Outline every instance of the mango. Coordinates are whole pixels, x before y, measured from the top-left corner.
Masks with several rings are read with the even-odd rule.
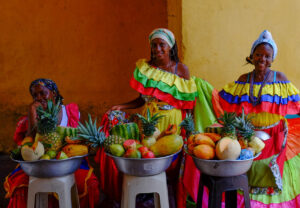
[[[173,135],[168,135],[161,138],[154,144],[150,147],[150,150],[154,153],[156,157],[159,156],[164,156],[172,154],[177,152],[181,149],[183,145],[183,141],[182,137],[178,135],[172,134]]]

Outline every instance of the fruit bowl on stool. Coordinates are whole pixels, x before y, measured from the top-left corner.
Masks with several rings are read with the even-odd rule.
[[[11,155],[11,159],[16,162],[19,163],[24,172],[29,176],[33,176],[39,178],[44,178],[59,177],[71,174],[75,172],[80,166],[81,163],[83,159],[83,158],[88,155],[84,155],[80,156],[76,156],[65,159],[56,160],[56,159],[47,160],[43,159],[39,160],[31,161],[16,160]]]
[[[178,155],[181,150],[173,154],[161,157],[151,158],[130,158],[120,157],[114,156],[108,153],[105,153],[114,160],[115,164],[119,171],[128,175],[143,177],[148,176],[156,175],[161,173],[165,171],[171,164],[174,158]]]
[[[261,153],[256,154],[255,156],[249,159],[241,160],[207,160],[198,158],[190,154],[185,147],[185,152],[192,157],[195,164],[198,169],[202,172],[207,175],[221,177],[228,177],[241,175],[247,172],[250,168],[254,159],[258,157]]]

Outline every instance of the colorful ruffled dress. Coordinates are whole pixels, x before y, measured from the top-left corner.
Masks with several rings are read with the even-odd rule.
[[[300,119],[285,119],[286,114],[300,114],[299,91],[290,81],[276,81],[276,73],[275,71],[273,82],[268,82],[263,86],[263,82],[253,82],[253,92],[250,94],[251,85],[249,81],[250,73],[246,82],[236,81],[225,86],[219,94],[220,98],[220,103],[224,111],[231,112],[241,113],[243,107],[246,114],[250,114],[257,129],[267,132],[272,137],[265,141],[265,147],[259,157],[255,159],[248,175],[250,189],[251,207],[263,208],[292,207],[300,207],[300,150],[300,145],[297,141],[300,135]],[[239,200],[241,207],[244,199],[239,196]],[[252,101],[261,99],[258,103]],[[261,96],[258,96],[261,88]]]
[[[99,183],[97,178],[93,173],[93,168],[89,166],[88,161],[84,159],[80,167],[75,173],[75,178],[77,186],[79,197],[80,203],[80,207],[88,207],[92,208],[98,203],[99,199]],[[7,193],[5,197],[10,199],[8,207],[11,208],[27,208],[27,200],[28,182],[29,178],[23,171],[19,165],[18,165],[14,171],[7,176],[4,185],[4,187]],[[63,109],[63,116],[62,121],[66,121],[66,126],[77,127],[79,120],[79,112],[77,104],[72,103],[65,106],[65,112]],[[28,126],[28,119],[26,115],[20,119],[17,126],[14,137],[14,141],[19,145],[20,145],[26,134]],[[58,202],[51,194],[49,202],[49,207],[58,207]]]
[[[186,80],[174,74],[149,65],[145,59],[137,60],[136,68],[130,81],[130,86],[141,94],[145,101],[141,114],[145,115],[145,112],[149,109],[151,113],[159,113],[166,116],[159,121],[158,127],[161,131],[165,130],[169,124],[174,124],[179,125],[185,115],[185,111],[189,109],[193,109],[196,103],[197,89],[194,79]],[[100,165],[100,172],[102,179],[101,188],[112,198],[119,201],[121,197],[121,188],[120,186],[122,178],[116,168],[112,160],[106,156],[104,151],[100,150],[96,156],[95,160],[99,161]],[[104,182],[108,180],[114,182],[110,185]],[[179,133],[180,129],[178,126],[178,133]]]

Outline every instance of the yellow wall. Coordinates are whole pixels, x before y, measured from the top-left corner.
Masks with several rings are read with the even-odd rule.
[[[249,1],[227,0],[182,0],[182,37],[184,52],[184,63],[189,67],[192,74],[205,79],[218,89],[237,78],[243,73],[249,72],[253,69],[252,65],[242,66],[246,63],[244,58],[249,55],[252,44],[263,30],[267,29],[271,32],[278,47],[278,54],[271,68],[285,73],[288,78],[299,88],[300,70],[300,62],[298,61],[300,56],[300,1],[296,0],[283,1],[281,0],[255,0]]]
[[[148,58],[150,54],[150,48],[148,42],[148,35],[155,27],[167,27],[167,0],[153,0],[149,1],[129,0],[37,0],[22,1],[18,0],[1,1],[0,12],[0,75],[1,79],[0,86],[0,151],[7,151],[13,147],[12,139],[15,126],[19,117],[26,114],[28,105],[32,100],[28,89],[30,82],[34,79],[42,77],[53,79],[57,83],[60,90],[65,99],[65,103],[74,102],[78,103],[83,117],[87,116],[87,112],[100,116],[113,105],[126,101],[139,95],[129,87],[129,80],[134,69],[136,60],[140,58]]]

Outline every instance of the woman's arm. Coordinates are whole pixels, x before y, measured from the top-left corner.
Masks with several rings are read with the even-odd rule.
[[[118,110],[133,109],[138,108],[144,105],[145,103],[145,102],[141,96],[141,94],[139,97],[133,100],[126,103],[121,104],[113,106],[110,110]]]
[[[36,133],[37,127],[37,114],[36,110],[38,106],[41,106],[41,103],[35,101],[29,105],[28,116],[28,127],[27,131],[26,136],[29,136],[34,137]]]

